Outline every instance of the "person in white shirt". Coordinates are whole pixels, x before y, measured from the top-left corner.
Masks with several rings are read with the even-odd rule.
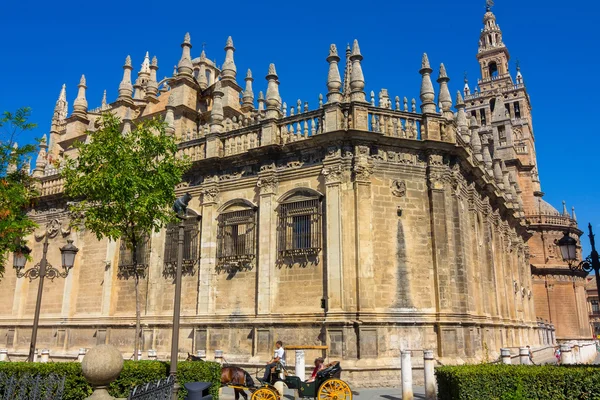
[[[275,367],[279,363],[285,366],[285,352],[282,341],[276,341],[276,348],[273,357],[267,365],[265,369],[264,378],[263,376],[263,381],[270,382],[271,368]]]

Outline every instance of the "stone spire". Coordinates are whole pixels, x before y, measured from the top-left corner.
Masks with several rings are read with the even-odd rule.
[[[146,97],[156,97],[158,93],[158,84],[157,79],[158,63],[157,58],[158,57],[154,56],[149,67],[150,71],[150,76],[146,88]]]
[[[250,110],[254,108],[254,96],[252,84],[253,80],[252,73],[250,69],[248,69],[245,79],[246,84],[245,85],[245,89],[242,96],[242,107]]]
[[[103,95],[101,103],[101,109],[103,110],[107,108],[107,92],[105,89],[103,92]]]
[[[267,118],[278,118],[280,115],[281,102],[281,98],[279,92],[279,83],[278,78],[274,64],[270,64],[268,73],[266,77],[268,83],[266,95],[267,113]]]
[[[175,97],[170,94],[169,93],[168,103],[166,107],[166,112],[165,121],[166,127],[165,131],[167,135],[172,136],[175,134],[174,115],[174,98]]]
[[[500,167],[501,166],[503,181],[506,197],[512,202],[513,198],[511,189],[512,185],[510,184],[509,173],[508,169],[507,169],[504,161],[502,159]]]
[[[131,81],[131,73],[132,69],[131,62],[131,57],[128,55],[126,58],[125,63],[123,67],[124,71],[122,80],[119,86],[118,95],[118,100],[123,100],[127,101],[132,99],[133,87]]]
[[[213,104],[210,115],[210,133],[218,133],[222,132],[223,128],[224,113],[222,101],[224,94],[221,87],[221,81],[217,81],[214,86],[213,95],[214,99]]]
[[[78,93],[77,97],[74,102],[74,108],[73,115],[75,115],[83,118],[87,118],[87,112],[88,104],[86,98],[86,80],[84,75],[82,75],[78,87]]]
[[[435,94],[430,75],[433,70],[430,67],[428,57],[426,53],[424,53],[422,59],[422,67],[419,72],[422,76],[422,80],[420,92],[421,105],[421,109],[423,113],[436,113],[436,107],[434,102]]]
[[[258,101],[258,111],[260,112],[265,110],[265,102],[264,95],[262,91],[259,92]]]
[[[131,120],[132,122],[131,115],[131,109],[127,109],[125,115],[123,119],[123,124],[122,135],[125,136],[131,132]]]
[[[457,126],[463,140],[468,144],[470,140],[469,136],[469,132],[466,113],[465,110],[466,106],[461,95],[460,89],[457,93],[456,105],[455,107],[457,111],[456,120]]]
[[[484,161],[481,153],[482,151],[481,139],[478,132],[479,126],[477,120],[474,116],[471,116],[470,125],[471,135],[471,139],[470,144],[476,159],[479,161]]]
[[[524,82],[520,67],[520,66],[517,62],[517,66],[516,83],[519,84],[523,84]]]
[[[149,52],[147,51],[145,55],[143,63],[141,64],[141,68],[139,72],[139,74],[148,75],[150,74],[150,63]]]
[[[468,80],[466,72],[465,73],[464,82],[464,86],[463,90],[464,94],[465,97],[470,95],[470,88],[468,84]]]
[[[454,117],[452,110],[451,111],[452,103],[451,96],[449,91],[448,84],[450,80],[447,75],[445,67],[443,63],[440,65],[439,76],[437,80],[440,86],[440,90],[438,100],[441,106],[442,115],[447,119],[451,121]]]
[[[206,58],[201,56],[200,59],[199,65],[200,65],[198,77],[198,81],[199,85],[202,90],[208,88],[208,80],[206,74]]]
[[[327,82],[328,93],[327,94],[327,103],[336,103],[342,101],[342,96],[340,92],[342,85],[338,64],[341,58],[338,55],[337,49],[335,44],[331,44],[329,54],[326,60],[329,64],[329,68]]]
[[[488,142],[482,145],[482,160],[487,170],[491,173],[493,172],[493,161],[491,155],[489,142]],[[476,134],[479,135],[479,133]]]
[[[182,75],[188,77],[192,78],[193,67],[191,59],[191,47],[192,49],[190,33],[186,33],[184,39],[183,43],[181,44],[182,50],[182,55],[177,66],[178,68],[178,76]]]
[[[66,86],[67,85],[63,84],[60,92],[59,97],[56,102],[52,119],[51,127],[51,131],[58,131],[59,125],[66,119],[68,111],[68,103],[66,97]]]
[[[225,49],[226,53],[225,60],[222,66],[221,75],[221,79],[224,81],[229,80],[235,82],[237,70],[234,61],[234,53],[235,49],[233,43],[232,37],[229,36],[226,43]]]
[[[352,62],[352,67],[350,84],[351,94],[351,101],[365,102],[366,100],[364,89],[365,83],[361,65],[361,61],[363,58],[360,52],[358,41],[354,40],[350,61]]]
[[[141,77],[139,75],[133,86],[134,88],[134,94],[133,96],[134,100],[142,100],[145,96],[145,92]]]
[[[575,211],[575,207],[573,205],[572,209],[572,213],[571,218],[575,221],[577,221],[577,219]]]
[[[563,204],[563,208],[562,215],[564,216],[569,217],[569,214],[567,210],[566,201],[563,200],[562,203]]]
[[[47,142],[47,137],[45,133],[40,141],[39,145],[39,149],[35,164],[35,168],[33,174],[34,177],[40,177],[44,175],[44,170],[47,163],[47,151],[48,147]]]
[[[498,186],[502,189],[504,189],[503,176],[501,165],[501,161],[502,161],[498,154],[494,154],[493,165],[493,175],[496,182]]]
[[[350,101],[350,91],[351,93],[350,84],[350,80],[352,69],[352,63],[350,59],[352,52],[349,44],[347,44],[346,51],[346,59],[344,75],[343,86],[343,101],[346,102]]]

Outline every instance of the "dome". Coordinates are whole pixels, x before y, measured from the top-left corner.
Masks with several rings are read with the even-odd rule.
[[[559,211],[550,204],[541,198],[538,198],[538,210],[540,214],[551,215],[560,215]]]

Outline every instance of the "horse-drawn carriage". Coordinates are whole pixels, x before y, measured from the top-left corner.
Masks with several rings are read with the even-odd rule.
[[[310,382],[303,382],[299,376],[288,375],[284,367],[279,364],[275,367],[269,382],[259,380],[261,385],[257,387],[253,387],[241,386],[229,384],[228,386],[237,390],[250,390],[252,393],[251,400],[280,400],[281,396],[275,385],[279,382],[283,382],[289,389],[297,390],[299,398],[312,398],[322,400],[352,400],[352,392],[348,384],[340,379],[342,370],[341,366],[339,362],[334,362],[329,364],[322,370],[318,372],[314,381]]]

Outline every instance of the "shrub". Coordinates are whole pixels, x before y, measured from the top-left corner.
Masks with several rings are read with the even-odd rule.
[[[438,386],[438,400],[500,399],[498,400],[538,399],[542,400],[549,399],[600,399],[600,368],[589,366],[549,366],[501,365],[481,365],[447,366],[436,368],[436,375]]]
[[[38,374],[45,376],[54,373],[60,376],[65,376],[64,400],[81,400],[92,394],[92,388],[82,375],[81,364],[76,362],[40,363],[10,362],[1,362],[0,371],[10,375],[22,376],[27,373],[34,375]],[[118,379],[109,385],[109,392],[111,396],[119,398],[126,398],[135,386],[167,377],[169,372],[169,363],[160,361],[125,361],[123,369]],[[178,376],[181,387],[178,398],[183,399],[187,393],[183,386],[185,382],[200,381],[212,382],[211,393],[214,399],[218,400],[218,394],[220,383],[221,366],[217,363],[211,362],[178,362]]]

